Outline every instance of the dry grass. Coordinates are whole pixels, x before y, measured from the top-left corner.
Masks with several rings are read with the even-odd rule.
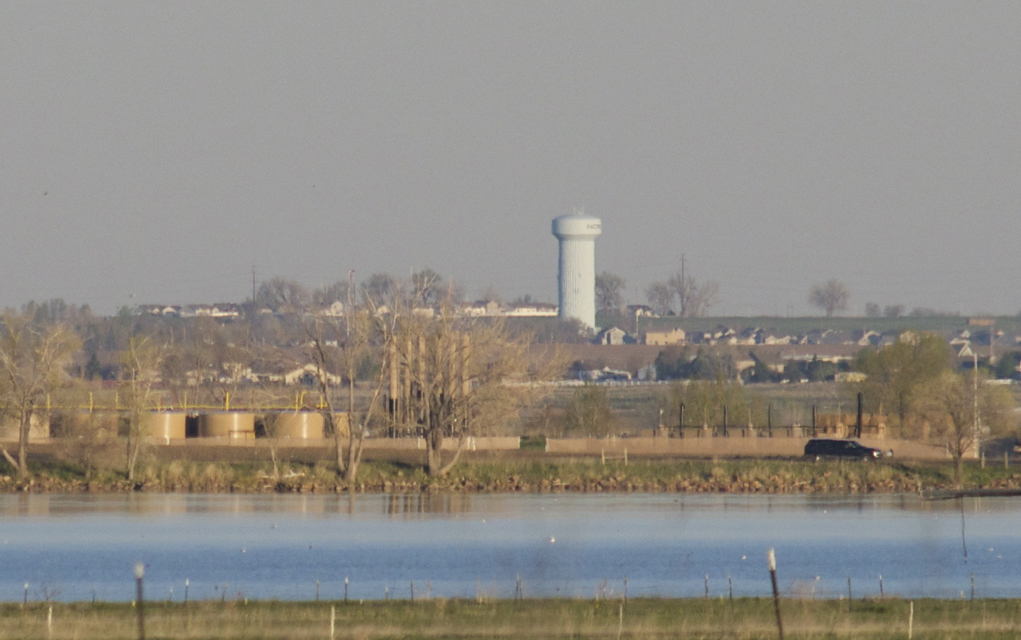
[[[194,639],[205,638],[330,638],[330,606],[336,606],[336,637],[356,639],[409,638],[617,638],[642,639],[677,638],[717,638],[750,639],[778,637],[771,599],[707,600],[632,599],[621,614],[621,601],[543,600],[476,602],[450,600],[371,602],[365,603],[201,602],[188,604],[149,603],[146,608],[146,637]],[[907,638],[909,602],[895,600],[855,602],[849,613],[846,601],[785,600],[782,605],[786,638]],[[18,604],[0,606],[0,639],[13,638],[137,638],[136,610],[129,604],[53,604],[52,628],[48,628],[49,605],[36,604],[23,611]],[[950,638],[1015,638],[1021,633],[1021,600],[954,601],[921,600],[914,603],[914,637],[921,639]]]

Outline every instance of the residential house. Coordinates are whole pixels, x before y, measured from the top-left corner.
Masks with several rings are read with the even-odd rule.
[[[481,300],[461,305],[458,310],[460,315],[471,317],[486,317],[503,315],[503,311],[500,303],[492,300]]]
[[[598,332],[594,340],[595,343],[605,345],[621,345],[634,342],[626,331],[617,327],[612,327]]]
[[[629,317],[644,317],[655,318],[659,317],[650,306],[638,304],[639,305],[629,305],[626,307],[626,311]]]
[[[558,306],[547,303],[518,303],[510,305],[505,315],[512,317],[554,317],[558,315]]]
[[[312,386],[317,383],[317,370],[315,365],[310,363],[300,367],[289,371],[283,375],[283,382],[287,385],[293,385]],[[330,384],[338,386],[341,384],[342,380],[341,376],[330,374],[326,374]]]
[[[684,344],[686,340],[686,334],[684,330],[679,328],[673,328],[675,329],[646,330],[644,334],[644,344],[661,346],[676,345]]]

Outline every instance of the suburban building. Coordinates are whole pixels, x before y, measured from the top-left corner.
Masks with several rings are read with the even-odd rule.
[[[644,337],[644,343],[647,345],[653,345],[664,346],[685,344],[686,340],[685,330],[678,328],[673,329],[655,330],[646,330]]]

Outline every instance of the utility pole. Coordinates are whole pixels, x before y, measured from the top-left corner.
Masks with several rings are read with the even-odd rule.
[[[979,423],[978,404],[978,370],[977,351],[973,351],[973,427],[976,440],[978,457],[981,459],[981,435]]]
[[[255,306],[256,300],[256,268],[254,264],[252,267],[252,297],[253,311]]]
[[[685,254],[682,252],[681,263],[681,280],[678,293],[680,300],[680,317],[686,317],[686,309],[688,293],[687,288],[687,283],[685,277]]]
[[[347,306],[344,311],[345,321],[345,357],[347,361],[348,379],[348,422],[349,434],[353,434],[354,425],[352,421],[354,410],[354,364],[353,355],[350,342],[350,325],[353,318],[353,309],[354,269],[350,269],[348,274],[349,280],[347,294]]]

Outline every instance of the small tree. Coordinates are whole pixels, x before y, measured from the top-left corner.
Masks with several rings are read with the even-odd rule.
[[[719,379],[714,381],[694,381],[688,384],[673,384],[662,398],[664,412],[668,414],[678,412],[681,404],[685,406],[685,425],[700,424],[706,427],[715,427],[722,424],[725,407],[732,424],[737,424],[749,414],[749,409],[756,410],[744,387],[739,383]]]
[[[925,436],[918,429],[923,427],[923,411],[927,385],[932,381],[951,371],[951,354],[946,340],[940,335],[903,333],[895,344],[879,349],[868,347],[859,352],[853,364],[853,370],[867,375],[863,381],[850,385],[850,396],[862,392],[865,403],[865,410],[874,413],[888,412],[894,416],[901,436]]]
[[[955,478],[958,489],[963,486],[963,464],[966,457],[978,448],[984,429],[993,437],[1016,427],[1013,396],[1001,387],[988,387],[977,377],[979,373],[973,370],[970,374],[964,375],[947,371],[927,384],[924,389],[924,410],[926,418],[933,427],[933,438],[945,446],[955,465]]]
[[[831,279],[823,284],[817,284],[812,287],[808,299],[809,303],[824,310],[827,317],[832,317],[835,312],[846,310],[850,298],[850,294],[849,290],[845,284],[835,279]]]
[[[586,385],[575,390],[564,416],[565,432],[581,434],[589,436],[602,437],[611,435],[614,423],[612,412],[605,388],[595,385]]]
[[[45,408],[48,393],[60,386],[67,377],[66,368],[70,363],[72,354],[80,348],[80,340],[74,331],[60,324],[40,327],[28,313],[20,314],[6,311],[2,316],[2,334],[0,338],[0,398],[3,420],[12,420],[18,427],[17,459],[1,444],[0,453],[15,468],[19,479],[29,476],[27,460],[29,438],[33,423],[48,419]]]

